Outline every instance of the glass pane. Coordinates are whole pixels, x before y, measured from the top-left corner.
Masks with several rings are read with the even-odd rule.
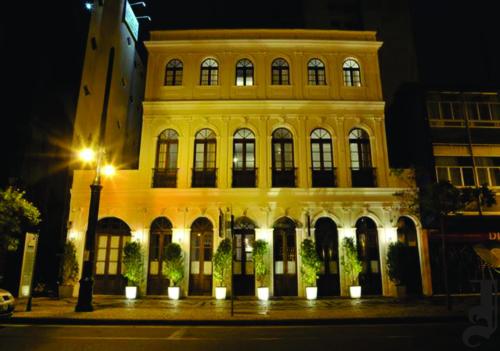
[[[438,181],[445,181],[449,180],[448,177],[448,173],[447,168],[439,167],[437,167],[437,173]]]
[[[119,246],[120,240],[120,236],[111,236],[110,248],[118,248]]]
[[[105,273],[105,262],[97,262],[96,267],[96,274],[101,275]]]
[[[108,274],[111,275],[116,275],[118,271],[118,263],[116,262],[109,262],[108,270]]]
[[[108,250],[104,249],[98,249],[97,257],[97,261],[105,261],[106,259],[106,251]]]
[[[275,169],[280,170],[282,169],[281,150],[281,144],[279,143],[274,143],[274,165]]]
[[[177,143],[173,143],[169,145],[168,165],[169,170],[170,169],[172,169],[176,168],[177,162],[177,155],[178,145]]]
[[[452,103],[452,107],[453,111],[454,119],[458,120],[462,120],[464,112],[463,111],[463,105],[460,103],[454,102],[456,103]]]
[[[493,186],[500,186],[500,168],[491,168],[490,171],[490,173],[492,184],[489,185]]]
[[[118,261],[118,251],[120,250],[116,249],[110,249],[109,252],[109,260],[112,261]]]
[[[444,120],[445,119],[452,119],[451,105],[447,102],[441,102],[441,112]]]
[[[450,168],[451,183],[456,186],[461,186],[463,185],[462,182],[460,168]]]
[[[486,168],[477,168],[478,181],[480,185],[487,184],[489,184],[488,175],[488,169]]]
[[[473,169],[471,168],[462,168],[463,177],[464,181],[464,185],[468,186],[472,186],[476,184],[474,184]]]
[[[98,240],[99,244],[98,247],[101,248],[105,248],[107,247],[107,243],[108,237],[104,235],[100,235]]]

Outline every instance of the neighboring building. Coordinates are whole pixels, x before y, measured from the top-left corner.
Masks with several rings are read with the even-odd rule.
[[[478,187],[485,184],[498,195],[500,191],[500,100],[498,92],[431,91],[414,86],[408,87],[397,96],[395,104],[389,108],[388,132],[392,154],[392,164],[398,164],[405,167],[414,166],[417,170],[417,183],[421,188],[436,180],[447,180],[457,187]],[[491,207],[483,207],[480,214],[477,208],[468,208],[462,216],[448,217],[447,222],[447,237],[450,290],[454,293],[462,293],[477,292],[479,287],[471,281],[483,278],[483,268],[480,260],[473,250],[475,244],[484,244],[489,245],[500,241],[500,205]],[[440,231],[433,229],[436,225],[423,219],[424,237],[428,236],[434,293],[443,293],[442,276]],[[411,166],[407,160],[413,160]]]
[[[320,296],[346,295],[348,290],[340,261],[339,245],[344,237],[355,238],[364,267],[360,282],[366,295],[392,295],[396,291],[386,274],[385,263],[388,244],[399,239],[407,241],[415,250],[415,293],[429,294],[430,286],[426,247],[417,218],[409,214],[403,202],[395,194],[412,186],[390,172],[387,154],[383,102],[377,55],[382,43],[377,41],[374,32],[326,30],[198,30],[153,32],[146,46],[149,53],[139,166],[138,170],[121,170],[111,179],[104,179],[96,238],[95,293],[124,294],[121,259],[123,244],[132,239],[142,242],[146,261],[145,291],[149,294],[165,294],[168,281],[161,276],[164,247],[169,242],[179,242],[185,253],[185,278],[181,286],[186,295],[213,295],[212,256],[221,239],[228,234],[224,227],[231,213],[235,219],[235,290],[237,295],[255,295],[252,244],[258,238],[270,243],[271,293],[276,296],[305,296],[300,269],[300,242],[309,237],[314,239],[324,265],[318,281]],[[70,211],[71,230],[68,236],[76,241],[81,259],[87,222],[92,171],[81,170],[74,173]]]
[[[95,0],[92,6],[90,24],[74,127],[73,148],[77,150],[87,146],[97,148],[99,143],[106,147],[108,160],[120,165],[121,168],[137,168],[142,118],[142,105],[145,81],[145,74],[141,59],[137,50],[137,21],[127,0],[111,1]],[[103,107],[105,103],[106,87],[108,73],[110,78],[109,95],[109,102],[106,107],[106,116],[103,116]]]

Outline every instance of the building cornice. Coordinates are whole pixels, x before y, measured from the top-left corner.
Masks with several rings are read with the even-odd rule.
[[[360,112],[361,111],[375,113],[384,115],[385,101],[335,101],[327,100],[323,101],[319,100],[204,100],[196,101],[190,100],[188,101],[147,101],[143,102],[144,110],[144,116],[170,113],[168,114],[183,113],[215,113],[220,114],[225,112],[230,113],[243,113],[247,114],[258,113],[294,113],[292,112],[303,113],[306,109],[308,113],[350,111]]]

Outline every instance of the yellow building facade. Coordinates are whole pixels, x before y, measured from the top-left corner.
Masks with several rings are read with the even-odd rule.
[[[234,288],[237,295],[254,295],[257,287],[253,273],[252,244],[259,238],[269,243],[270,293],[275,296],[305,296],[305,288],[301,272],[301,242],[307,238],[314,240],[323,265],[318,281],[319,294],[325,296],[348,295],[348,286],[341,262],[343,237],[354,237],[364,268],[359,280],[366,295],[395,295],[395,287],[386,273],[386,257],[388,244],[402,238],[416,248],[421,292],[431,294],[426,243],[422,236],[418,219],[408,213],[405,205],[395,193],[407,190],[411,185],[389,171],[382,95],[377,53],[382,44],[376,40],[375,33],[326,30],[189,30],[152,32],[146,47],[149,52],[139,166],[138,170],[120,170],[113,178],[104,179],[99,213],[100,223],[96,239],[96,293],[123,293],[121,249],[127,240],[138,240],[143,244],[145,260],[144,291],[151,295],[166,294],[166,281],[161,275],[164,246],[171,241],[181,244],[185,257],[185,277],[181,284],[183,295],[213,295],[216,284],[213,280],[213,254],[222,238],[228,235],[227,220],[234,215]],[[74,240],[82,257],[93,171],[75,171],[72,189],[69,238]],[[402,218],[410,229],[401,229]]]

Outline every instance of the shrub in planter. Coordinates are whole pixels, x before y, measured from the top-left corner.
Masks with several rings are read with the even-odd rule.
[[[182,280],[184,277],[184,257],[180,245],[176,243],[169,243],[165,249],[165,259],[163,263],[162,271],[166,278],[169,279],[170,285],[168,289],[168,294],[171,299],[178,299],[180,295],[180,287],[177,286]]]
[[[144,260],[142,252],[140,242],[127,242],[124,247],[124,255],[123,259],[124,271],[124,277],[127,278],[127,285],[126,292],[127,298],[134,299],[137,295],[137,288],[141,283],[143,279],[144,269]]]
[[[216,299],[226,299],[226,290],[227,276],[231,269],[232,251],[232,244],[230,239],[224,238],[220,243],[214,255],[214,277],[216,284]]]
[[[59,297],[62,298],[71,297],[73,292],[74,285],[78,282],[79,265],[76,256],[76,248],[73,241],[70,240],[65,243],[64,247],[64,251],[62,256],[62,260],[60,268],[60,276],[61,282],[59,286]]]
[[[310,239],[305,239],[301,244],[301,268],[302,278],[306,286],[306,296],[309,300],[317,298],[317,290],[316,283],[319,273],[321,269],[321,261],[317,253],[316,248],[314,242]]]
[[[358,254],[354,243],[354,239],[346,237],[342,241],[342,249],[343,253],[341,257],[341,263],[347,283],[350,289],[350,293],[351,297],[357,298],[361,296],[361,288],[358,284],[358,277],[362,270],[362,264],[358,257]]]
[[[269,297],[269,289],[267,285],[268,284],[269,270],[267,263],[267,258],[269,250],[269,246],[267,242],[263,240],[255,240],[253,248],[253,257],[254,261],[255,275],[258,286],[258,296],[259,300],[267,300]]]
[[[388,247],[387,258],[387,270],[389,278],[396,284],[397,288],[398,297],[404,297],[406,294],[406,286],[408,282],[408,273],[409,265],[411,264],[410,260],[410,256],[409,247],[405,243],[399,242],[390,243]]]

